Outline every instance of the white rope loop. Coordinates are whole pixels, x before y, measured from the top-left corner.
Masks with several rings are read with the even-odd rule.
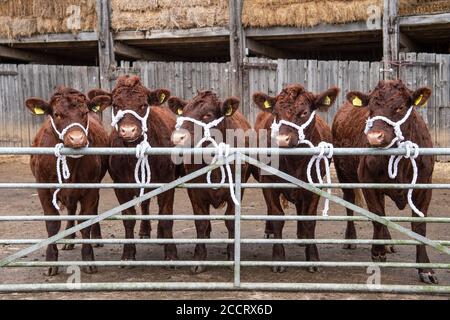
[[[330,159],[332,159],[333,153],[333,144],[323,141],[316,146],[321,149],[320,150],[319,154],[312,156],[308,164],[307,169],[307,174],[308,182],[312,184],[314,183],[311,173],[313,165],[315,165],[316,173],[319,183],[323,183],[322,174],[320,168],[321,161],[323,160],[325,167],[325,175],[327,183],[331,183]],[[304,131],[311,123],[316,115],[316,111],[314,111],[306,122],[300,126],[292,122],[284,120],[280,120],[277,124],[275,118],[271,126],[271,137],[274,138],[278,135],[280,127],[283,125],[289,126],[297,130],[298,136],[298,144],[305,144],[311,148],[315,148],[314,144],[310,141],[306,139]],[[328,216],[329,206],[329,200],[325,198],[324,208],[322,212],[323,216]],[[328,187],[327,191],[330,195],[332,190]]]
[[[230,145],[222,142],[218,144],[211,136],[210,129],[211,129],[221,123],[224,119],[224,116],[208,123],[205,123],[193,118],[187,117],[178,117],[175,128],[177,130],[179,130],[184,122],[184,121],[188,121],[201,126],[204,130],[203,134],[203,138],[196,144],[195,148],[200,148],[204,142],[211,142],[211,143],[215,149],[215,155],[211,161],[211,164],[215,164],[219,162],[225,162],[230,154]],[[236,197],[234,188],[233,183],[233,176],[230,164],[227,162],[219,167],[221,172],[221,179],[220,184],[225,183],[226,179],[226,176],[228,176],[228,181],[230,194],[233,201],[235,205],[239,205],[239,201]],[[212,170],[207,173],[206,179],[208,184],[212,184],[211,177]]]
[[[80,158],[84,155],[68,155],[70,156],[61,155],[60,151],[64,147],[64,143],[57,143],[54,148],[54,154],[57,159],[56,164],[56,168],[58,183],[61,184],[63,183],[63,179],[66,180],[70,178],[70,171],[67,162],[67,157],[74,158]],[[61,132],[57,129],[53,119],[51,116],[49,116],[53,130],[57,133],[58,137],[61,141],[64,141],[64,138],[69,129],[75,127],[79,127],[85,134],[88,138],[89,126],[89,119],[86,128],[82,125],[78,123],[73,123],[64,128]],[[52,204],[59,212],[60,208],[57,202],[57,195],[61,189],[59,188],[54,191],[52,199]],[[89,145],[89,141],[87,141],[87,148]]]
[[[127,113],[132,115],[141,122],[142,133],[141,134],[143,138],[141,142],[136,146],[135,153],[137,160],[134,175],[136,184],[149,184],[151,181],[151,170],[149,162],[149,157],[145,153],[151,146],[148,141],[147,130],[148,132],[147,122],[150,112],[150,108],[148,105],[147,108],[146,113],[142,118],[139,114],[132,110],[119,110],[115,116],[113,109],[112,111],[112,121],[111,125],[118,131],[118,123]],[[143,196],[146,188],[140,188],[139,197]]]
[[[367,135],[370,129],[372,128],[374,121],[380,120],[385,122],[394,128],[395,137],[388,146],[384,147],[384,149],[388,149],[396,143],[399,148],[406,148],[406,154],[396,156],[394,155],[390,156],[388,167],[388,174],[391,179],[395,179],[398,174],[398,168],[399,164],[402,159],[409,159],[413,169],[413,177],[411,183],[413,185],[417,184],[418,174],[418,169],[416,160],[420,152],[419,146],[415,143],[408,140],[406,142],[401,129],[401,125],[405,123],[410,116],[415,106],[411,106],[403,118],[397,122],[395,122],[383,116],[376,116],[367,120],[364,132]],[[415,205],[412,199],[413,189],[408,189],[407,198],[408,203],[412,210],[420,217],[424,217],[424,215]]]

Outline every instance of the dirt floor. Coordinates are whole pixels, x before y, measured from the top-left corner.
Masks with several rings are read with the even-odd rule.
[[[177,292],[119,292],[73,293],[34,293],[0,294],[0,299],[184,299],[361,299],[448,299],[448,296],[432,296],[377,294],[294,293],[280,292],[213,292],[179,291]],[[82,274],[82,282],[113,282],[126,281],[130,282],[177,281],[191,282],[196,281],[233,281],[233,272],[225,267],[211,267],[204,274],[192,275],[187,267],[169,271],[160,267],[124,269],[112,268],[100,268],[97,274],[90,275]],[[242,282],[273,282],[366,283],[368,276],[365,268],[327,268],[316,274],[308,273],[304,268],[289,268],[287,272],[282,274],[275,274],[265,267],[259,268],[243,268],[242,273]],[[38,215],[43,213],[35,190],[3,189],[0,195],[0,215]],[[66,282],[69,276],[63,268],[58,275],[50,278],[44,275],[44,268],[8,268],[0,270],[1,283],[53,283]],[[0,182],[34,182],[26,157],[0,158]],[[43,222],[0,222],[0,238],[43,238],[47,236]],[[338,245],[320,245],[319,250],[322,261],[370,261],[370,247],[361,245],[355,250],[344,250]],[[413,269],[392,269],[382,269],[381,278],[382,284],[404,284],[419,285],[417,271]],[[243,214],[265,214],[266,210],[261,190],[246,190],[243,202]],[[435,190],[429,215],[435,217],[449,216],[449,190]],[[316,233],[317,238],[344,238],[345,222],[318,222]],[[271,260],[271,248],[267,245],[242,245],[242,260]],[[137,245],[137,260],[162,260],[163,248],[158,245]],[[120,260],[122,248],[118,245],[108,245],[95,249],[96,260]],[[388,261],[407,262],[415,262],[415,248],[411,246],[396,246],[397,253],[388,255]],[[121,221],[106,221],[101,224],[104,238],[121,238],[125,235]],[[242,238],[262,238],[264,229],[264,222],[242,222]],[[195,230],[193,221],[175,221],[174,234],[176,238],[195,238]],[[178,189],[175,198],[175,214],[191,214],[192,210],[185,190]],[[428,224],[428,236],[433,239],[450,240],[450,226],[443,224]],[[117,206],[117,201],[112,190],[101,190],[100,213]],[[437,164],[434,182],[450,183],[450,164]],[[226,256],[226,245],[208,245],[209,260],[224,260]],[[286,247],[287,260],[305,261],[304,248],[293,245]],[[359,238],[371,239],[372,234],[371,223],[360,222],[356,224]],[[223,221],[214,221],[211,238],[227,238],[227,233]],[[178,245],[179,259],[191,261],[193,254],[193,245]],[[80,245],[71,251],[60,251],[60,260],[80,260]],[[450,263],[450,258],[430,248],[428,250],[431,261],[435,262]],[[296,222],[286,222],[283,238],[296,238]],[[441,285],[450,285],[450,270],[435,270]],[[0,245],[0,257],[4,257],[23,248],[15,245]],[[409,216],[410,210],[398,211],[391,201],[387,200],[388,215]],[[26,257],[21,261],[43,261],[45,250],[41,250]],[[331,203],[331,215],[345,215],[345,209]],[[393,231],[393,239],[407,239]],[[156,223],[152,222],[152,237],[155,237]],[[152,201],[151,214],[156,214],[156,205]],[[287,214],[294,214],[294,208],[291,204]],[[221,214],[224,210],[215,210],[212,214]],[[323,208],[323,201],[320,202],[319,211]],[[335,190],[336,194],[341,196],[341,191]]]

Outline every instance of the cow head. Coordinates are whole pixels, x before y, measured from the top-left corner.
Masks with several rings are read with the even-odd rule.
[[[316,110],[325,111],[334,103],[339,92],[338,87],[332,87],[325,91],[319,94],[315,94],[307,91],[301,84],[293,84],[288,86],[276,97],[271,97],[265,94],[258,92],[253,95],[253,102],[263,111],[272,113],[277,122],[283,120],[288,121],[300,126],[307,122],[310,118],[312,113]],[[276,140],[279,147],[293,147],[297,146],[299,142],[298,131],[288,125],[281,126]],[[313,119],[309,126],[305,130],[306,136],[310,129],[314,127],[315,119]]]
[[[220,101],[216,94],[211,91],[201,91],[192,100],[186,101],[176,97],[169,98],[168,104],[170,108],[176,115],[195,119],[206,124],[223,117],[231,117],[238,108],[240,101],[238,98],[234,97],[228,98],[224,101]],[[188,146],[193,146],[198,142],[193,139],[199,140],[202,138],[200,137],[194,137],[194,123],[187,121],[185,121],[179,130],[175,131],[172,137],[172,141],[175,145]],[[224,129],[224,125],[222,121],[217,127],[218,130]]]
[[[431,95],[431,90],[427,87],[422,87],[414,91],[408,89],[401,80],[391,80],[387,81],[380,81],[374,90],[368,94],[363,93],[356,91],[348,92],[347,99],[354,107],[361,108],[368,108],[370,118],[378,116],[382,116],[394,122],[398,122],[405,117],[408,111],[411,106],[418,107],[424,106]],[[395,137],[394,127],[381,120],[375,120],[373,125],[367,133],[367,139],[371,147],[387,147]],[[401,127],[402,130],[409,131],[413,118],[409,117]]]
[[[143,86],[138,76],[130,76],[126,75],[118,78],[115,87],[111,93],[99,89],[91,90],[88,94],[89,97],[93,97],[99,95],[109,95],[112,101],[113,112],[115,116],[120,110],[124,111],[128,110],[136,112],[140,117],[144,117],[146,115],[148,106],[158,106],[166,102],[170,95],[170,91],[163,89],[159,89],[152,91]],[[123,118],[118,121],[117,125],[117,129],[119,137],[128,143],[136,142],[142,135],[142,124],[140,120],[131,114],[126,113]]]
[[[88,112],[99,112],[101,109],[110,104],[110,96],[100,95],[92,99],[87,98],[84,94],[74,89],[66,87],[58,87],[49,102],[37,97],[33,97],[26,100],[25,105],[34,115],[39,116],[48,115],[53,119],[56,129],[60,132],[73,123],[78,123],[87,129],[88,123]],[[76,148],[86,147],[88,143],[88,138],[83,130],[79,126],[74,126],[68,130],[64,136],[63,142],[65,147]]]

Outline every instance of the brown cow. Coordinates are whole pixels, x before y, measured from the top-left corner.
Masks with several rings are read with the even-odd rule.
[[[325,111],[333,104],[339,92],[339,88],[333,87],[319,94],[308,92],[301,84],[292,84],[287,87],[275,98],[262,93],[254,93],[253,98],[254,103],[263,111],[258,114],[254,128],[258,132],[259,140],[271,141],[271,126],[275,118],[278,122],[285,120],[300,126],[310,120],[314,111],[319,110]],[[280,196],[296,205],[297,215],[316,215],[318,204],[320,197],[317,195],[302,189],[263,189],[268,215],[285,215],[280,200]],[[307,181],[307,166],[312,156],[280,156],[279,163],[279,170],[289,174],[303,181]],[[315,145],[322,141],[331,142],[331,131],[327,124],[316,114],[304,131],[305,137]],[[279,147],[306,147],[299,143],[298,131],[290,126],[282,125],[275,139]],[[297,225],[297,238],[302,239],[315,239],[315,221],[299,221]],[[277,239],[281,239],[284,221],[266,221],[266,238],[272,235]],[[319,253],[315,244],[306,245],[305,252],[307,261],[319,261]],[[277,261],[285,261],[285,253],[283,244],[274,244],[272,258]],[[260,175],[259,181],[263,183],[271,183],[284,182],[284,180],[275,176],[267,175]],[[280,266],[272,267],[272,272],[284,272],[285,268]],[[320,269],[316,267],[309,267],[308,271],[315,272]],[[324,172],[324,165],[321,163],[321,172]]]
[[[133,111],[140,117],[144,117],[149,111],[146,123],[147,129],[147,140],[152,147],[174,147],[170,139],[175,123],[175,117],[169,110],[158,106],[166,102],[170,95],[169,90],[161,89],[151,91],[142,85],[140,79],[135,76],[123,76],[118,78],[114,90],[110,93],[96,89],[88,93],[90,97],[107,94],[111,96],[113,109],[115,116],[121,111]],[[132,114],[127,113],[117,122],[117,129],[113,128],[109,138],[111,147],[136,147],[143,139],[144,132],[142,122]],[[135,169],[137,161],[136,156],[120,155],[114,155],[109,158],[109,171],[114,183],[135,183]],[[176,167],[169,156],[149,156],[151,175],[151,183],[164,183],[173,181],[176,177]],[[173,215],[174,188],[157,196],[160,215]],[[158,224],[157,233],[157,238],[173,238],[173,220],[160,220]],[[139,189],[115,189],[116,196],[120,204],[126,203],[139,195]],[[123,249],[122,260],[135,260],[136,248],[135,244],[125,244]],[[164,248],[165,260],[177,260],[177,250],[175,244],[166,244]],[[126,239],[134,239],[135,220],[124,220],[125,235]],[[141,221],[139,236],[143,238],[149,238],[151,229],[150,221]],[[141,204],[142,214],[149,215],[149,199]],[[122,211],[123,215],[135,215],[136,211],[134,207]]]
[[[88,145],[92,147],[106,147],[108,143],[108,137],[97,115],[93,111],[99,111],[100,107],[110,104],[110,98],[106,96],[99,96],[90,100],[83,94],[75,89],[59,87],[48,102],[38,98],[30,98],[26,100],[26,105],[34,115],[48,115],[48,119],[44,123],[34,139],[33,147],[54,147],[59,143],[63,143],[65,147],[74,148],[82,148]],[[71,183],[100,183],[107,170],[107,156],[85,156],[80,158],[73,158],[67,157],[67,163],[70,174],[70,178],[65,181]],[[80,215],[98,214],[99,189],[62,189],[57,194],[57,200],[67,208],[69,215],[75,215],[79,202],[81,206]],[[57,160],[54,155],[32,155],[30,163],[33,174],[39,183],[54,183],[58,181],[56,168]],[[38,189],[38,195],[45,215],[59,215],[59,211],[54,207],[52,200],[54,189]],[[82,238],[87,239],[93,238],[101,238],[100,227],[97,223],[96,225],[81,230]],[[81,252],[83,261],[94,261],[94,254],[91,244],[83,244]],[[60,221],[47,221],[46,226],[49,238],[58,233],[61,225]],[[47,246],[46,261],[58,261],[58,249],[56,244]],[[73,126],[66,131],[62,140],[52,125],[52,119],[57,130],[62,134],[64,129],[72,124],[77,123],[88,129],[88,135],[80,126]],[[97,270],[95,266],[82,267],[85,273],[95,273]],[[58,274],[58,267],[50,267],[47,274],[51,276]],[[67,245],[62,249],[72,249],[74,245]],[[73,222],[67,224],[67,228],[73,227]],[[73,239],[75,234],[67,237]]]
[[[431,95],[431,89],[423,87],[411,92],[400,79],[390,81],[381,81],[371,93],[367,94],[354,91],[347,94],[347,101],[338,111],[334,120],[332,130],[335,147],[388,147],[396,136],[393,127],[381,120],[374,121],[372,127],[365,133],[366,119],[378,116],[383,116],[392,121],[397,122],[406,117],[411,106],[416,107],[423,106]],[[413,170],[410,160],[404,159],[399,163],[398,174],[395,179],[391,179],[388,174],[389,156],[358,156],[344,157],[334,156],[338,178],[341,183],[408,183],[412,182]],[[385,196],[391,198],[400,210],[407,206],[407,190],[395,189],[362,189],[369,210],[381,216],[385,216]],[[433,146],[430,134],[426,125],[420,114],[413,110],[401,127],[404,138],[415,143],[420,147],[425,148]],[[419,156],[416,160],[419,169],[417,183],[431,183],[435,159],[431,156]],[[432,195],[432,189],[414,190],[412,197],[415,206],[426,216]],[[372,245],[372,261],[385,262],[386,258],[387,247],[383,245]],[[373,239],[391,239],[388,228],[378,223],[373,223],[374,230]],[[438,283],[433,271],[427,268],[418,270],[421,281],[428,283]],[[416,259],[418,263],[428,263],[429,259],[424,245],[418,245]],[[347,222],[346,239],[356,239],[356,231],[353,222]],[[426,224],[413,222],[412,230],[421,235],[426,236]],[[344,189],[344,199],[350,202],[355,203],[355,191],[351,189]],[[347,208],[347,215],[353,215],[353,211]]]
[[[237,141],[225,133],[231,130],[235,133],[239,130],[246,132],[251,128],[249,124],[242,114],[237,110],[240,102],[238,98],[233,97],[229,98],[224,101],[220,101],[216,94],[210,91],[204,91],[198,93],[191,101],[184,101],[175,97],[169,99],[168,104],[171,110],[175,113],[184,117],[189,117],[204,123],[210,123],[223,117],[223,121],[217,124],[214,128],[220,132],[224,141],[232,146],[244,146],[248,145],[248,139],[244,137]],[[215,190],[211,189],[204,190],[196,189],[188,189],[188,193],[194,213],[200,215],[209,215],[211,205],[216,209],[227,204],[225,215],[230,215],[234,214],[235,205],[231,197],[229,189],[219,189]],[[188,147],[197,145],[201,137],[194,136],[194,123],[185,121],[182,125],[179,131],[175,131],[172,138],[175,145]],[[195,223],[198,239],[210,238],[211,226],[210,221],[206,220],[196,220]],[[205,260],[207,256],[206,246],[203,244],[197,244],[195,248],[194,260]],[[187,174],[198,170],[207,164],[201,160],[200,163],[183,164]],[[250,172],[248,164],[242,164],[242,179],[245,183],[249,179]],[[234,237],[234,221],[227,220],[225,223],[228,230],[229,239]],[[220,182],[220,170],[216,169],[212,171],[211,182]],[[227,256],[229,260],[233,260],[233,245],[227,245]],[[191,269],[193,273],[200,273],[206,269],[202,266],[195,266]],[[193,182],[200,183],[206,183],[206,174],[193,180]],[[234,165],[231,165],[232,172],[234,172]]]

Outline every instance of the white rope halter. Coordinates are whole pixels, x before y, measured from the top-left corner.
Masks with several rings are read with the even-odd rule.
[[[131,114],[141,122],[143,140],[136,146],[136,155],[137,161],[134,174],[135,182],[139,184],[149,184],[151,180],[151,170],[148,157],[145,153],[147,149],[152,148],[148,141],[147,130],[148,132],[147,122],[150,112],[150,108],[148,105],[146,112],[146,114],[142,117],[133,110],[119,110],[115,116],[114,114],[114,110],[112,110],[112,121],[111,126],[115,127],[116,130],[118,130],[118,122],[127,114]],[[144,195],[145,188],[140,188],[139,198]]]
[[[403,118],[397,122],[395,122],[383,116],[376,116],[372,118],[368,118],[364,132],[367,135],[370,129],[372,128],[375,121],[380,120],[385,122],[393,127],[396,136],[389,145],[382,149],[388,149],[396,143],[399,148],[406,148],[406,155],[397,155],[399,156],[392,155],[389,160],[388,167],[388,174],[391,179],[396,179],[398,172],[398,167],[399,163],[403,158],[410,159],[413,169],[413,177],[411,182],[412,186],[416,184],[418,176],[418,169],[416,160],[419,155],[419,146],[415,143],[408,140],[406,142],[400,127],[410,116],[415,106],[411,106]],[[407,195],[408,204],[415,213],[421,217],[425,215],[414,205],[412,198],[413,189],[409,189]]]
[[[54,151],[55,157],[57,157],[56,167],[58,183],[61,184],[63,183],[63,179],[66,180],[70,178],[70,171],[67,162],[67,157],[74,158],[80,158],[84,155],[68,155],[70,156],[61,155],[60,150],[64,147],[64,143],[59,143],[55,145]],[[57,129],[53,119],[51,116],[49,116],[53,130],[57,133],[59,140],[63,141],[64,137],[68,130],[74,127],[80,127],[83,131],[88,138],[89,123],[89,119],[86,128],[82,125],[78,123],[73,123],[64,128],[61,132]],[[57,210],[61,210],[57,202],[57,195],[61,190],[59,187],[53,194],[52,203]],[[89,146],[89,140],[86,145]]]
[[[333,155],[333,145],[330,143],[322,141],[317,146],[320,150],[319,154],[312,156],[308,164],[307,169],[307,178],[309,183],[313,184],[314,182],[311,175],[311,171],[314,164],[315,165],[316,173],[319,183],[323,184],[322,174],[320,168],[320,164],[323,159],[325,166],[325,174],[327,183],[330,184],[331,183],[330,160]],[[277,136],[281,125],[286,125],[291,127],[297,130],[298,134],[298,144],[307,144],[311,148],[315,148],[314,144],[310,141],[306,139],[304,131],[311,123],[317,113],[314,111],[306,122],[300,126],[294,123],[289,121],[283,120],[277,123],[275,118],[271,126],[271,137],[274,138]],[[328,216],[329,206],[329,199],[325,199],[324,208],[322,212],[323,216]],[[332,189],[328,188],[326,193],[331,194],[331,190]]]
[[[208,141],[212,143],[214,148],[216,149],[215,155],[212,160],[210,164],[215,164],[220,160],[224,161],[228,157],[230,153],[230,145],[222,142],[218,144],[211,136],[210,129],[216,126],[224,120],[224,117],[219,118],[209,123],[205,123],[195,119],[188,117],[178,117],[175,126],[176,130],[179,130],[184,122],[185,121],[189,121],[200,126],[204,128],[203,137],[194,147],[199,148],[203,143]],[[225,164],[219,167],[221,172],[221,184],[225,183],[226,178],[225,169],[228,176],[230,194],[233,201],[236,205],[239,205],[239,202],[236,197],[233,186],[233,177],[230,165],[229,163],[225,163]],[[208,171],[206,178],[208,184],[211,184],[211,171]]]

